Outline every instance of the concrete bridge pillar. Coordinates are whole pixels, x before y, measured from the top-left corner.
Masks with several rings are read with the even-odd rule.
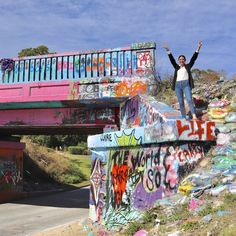
[[[0,141],[0,202],[6,201],[15,198],[22,196],[23,192],[23,151],[25,147],[25,144],[15,141]]]

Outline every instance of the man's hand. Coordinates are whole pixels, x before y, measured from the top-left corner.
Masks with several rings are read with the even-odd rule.
[[[199,41],[198,44],[197,51],[201,51],[200,50],[202,46],[202,41]]]
[[[163,48],[167,50],[165,51],[170,51],[170,50],[167,43],[163,43]]]

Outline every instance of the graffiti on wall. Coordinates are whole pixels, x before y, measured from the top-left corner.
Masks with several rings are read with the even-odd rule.
[[[121,118],[121,125],[123,129],[126,122],[128,124],[133,124],[134,126],[138,126],[140,123],[140,117],[138,116],[139,108],[139,98],[136,96],[131,99],[129,99],[121,106],[121,110],[120,114]],[[128,125],[127,126],[128,128]]]
[[[129,146],[134,146],[142,144],[142,137],[137,135],[135,135],[135,129],[132,129],[131,132],[124,131],[124,130],[119,133],[121,134],[115,133],[115,138],[117,145],[118,146],[120,147],[128,145]]]
[[[134,146],[142,144],[142,137],[134,131],[136,131],[135,129],[131,129],[129,130],[124,130],[112,133],[104,133],[100,135],[99,136],[99,142],[100,142],[102,146],[115,146],[119,147],[130,146]]]
[[[156,123],[152,125],[148,126],[144,126],[133,128],[128,129],[124,129],[120,131],[90,136],[88,138],[88,147],[91,148],[101,147],[108,148],[114,147],[135,146],[136,140],[140,140],[138,143],[143,145],[150,144],[165,142],[171,142],[179,140],[210,141],[215,140],[215,126],[214,122],[208,122],[194,121],[174,120],[174,119],[166,122],[160,123]],[[131,120],[133,118],[131,110],[130,114]],[[198,127],[201,127],[201,131],[198,130]],[[121,137],[121,139],[118,138]]]
[[[80,99],[90,99],[94,98],[111,97],[133,96],[137,94],[143,94],[147,92],[148,90],[148,83],[150,83],[150,80],[145,79],[141,79],[133,77],[125,78],[126,77],[122,77],[118,79],[117,78],[116,82],[110,83],[106,81],[110,81],[110,79],[106,78],[108,79],[101,82],[103,83],[97,82],[101,80],[99,80],[95,83],[80,84],[79,86],[78,97]]]
[[[178,118],[180,119],[181,118],[180,113],[169,106],[163,103],[157,101],[152,97],[143,94],[131,98],[122,104],[121,109],[121,126],[123,129],[132,127],[145,126],[151,125],[155,123],[163,123],[164,121],[171,120]]]
[[[182,120],[176,120],[176,122],[178,133],[179,139],[186,140],[190,139],[195,140],[213,140],[215,137],[214,131],[215,125],[215,123],[210,121],[209,122],[205,122],[200,120],[192,120],[188,121]]]
[[[21,178],[21,173],[18,167],[17,168],[17,163],[14,161],[9,161],[11,160],[3,161],[5,160],[0,158],[0,191],[8,189],[15,189],[20,181],[21,181],[22,177]]]
[[[75,53],[53,54],[46,55],[35,57],[18,58],[14,60],[14,64],[12,70],[6,73],[6,78],[5,83],[29,82],[40,81],[51,81],[72,79],[76,79],[78,80],[86,78],[94,78],[102,76],[129,76],[136,73],[143,73],[150,68],[154,66],[154,57],[155,43],[142,43],[133,45],[130,47],[111,49],[99,50],[95,50]],[[140,48],[139,45],[143,45]]]
[[[55,119],[56,118],[61,121],[62,124],[94,124],[92,123],[101,124],[114,124],[115,122],[115,114],[116,116],[115,108],[107,108],[87,109],[83,109],[71,108],[69,112],[60,112],[59,108],[55,115]]]
[[[105,187],[106,189],[105,183],[106,177],[105,172],[105,168],[106,163],[104,159],[98,155],[93,155],[92,158],[92,165],[90,179],[91,186],[90,195],[90,210],[96,212],[95,215],[94,221],[100,221],[103,219],[101,218],[105,205]]]
[[[175,193],[178,187],[179,179],[193,168],[199,160],[203,158],[203,151],[202,147],[195,144],[187,144],[179,145],[173,144],[168,146],[166,145],[159,144],[159,146],[146,148],[138,148],[114,149],[104,152],[100,151],[100,155],[106,156],[107,161],[105,182],[106,188],[105,196],[107,203],[100,216],[96,215],[96,211],[94,210],[90,212],[95,218],[104,219],[105,223],[108,227],[115,227],[120,224],[136,219],[140,216],[140,212],[153,206],[157,200]]]

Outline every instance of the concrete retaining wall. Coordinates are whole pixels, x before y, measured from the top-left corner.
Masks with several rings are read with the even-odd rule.
[[[22,194],[23,188],[23,150],[25,147],[24,143],[5,141],[0,141],[0,202],[6,201],[17,197]]]
[[[90,217],[94,222],[98,222],[104,225],[108,228],[117,228],[131,221],[136,220],[142,216],[144,210],[155,207],[157,200],[164,198],[177,192],[178,186],[181,178],[191,171],[204,156],[204,146],[210,141],[215,140],[215,126],[214,122],[204,122],[200,120],[195,120],[187,121],[180,118],[179,113],[166,105],[158,102],[151,98],[140,95],[127,100],[121,107],[121,126],[122,130],[114,132],[105,133],[88,137],[88,146],[92,152],[91,188],[90,197]]]

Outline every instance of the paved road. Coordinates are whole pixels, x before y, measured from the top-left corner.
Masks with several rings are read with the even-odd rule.
[[[10,203],[0,204],[0,236],[20,236],[33,235],[33,234],[49,228],[55,227],[59,225],[64,224],[77,220],[82,221],[88,218],[89,192],[89,188],[83,188],[81,189],[59,193],[47,196],[21,200]]]

